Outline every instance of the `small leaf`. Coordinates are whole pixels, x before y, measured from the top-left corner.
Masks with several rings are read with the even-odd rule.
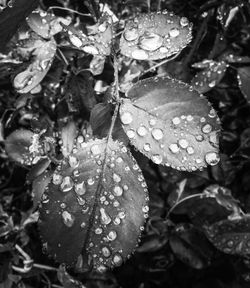
[[[230,62],[228,63],[246,64],[250,64],[250,57],[246,56],[241,56],[230,54],[229,55],[225,57],[225,61]]]
[[[167,77],[163,78],[151,78],[140,81],[131,88],[126,94],[129,99],[124,99],[120,107],[120,118],[124,129],[130,141],[138,150],[149,158],[155,163],[173,167],[174,169],[193,171],[211,165],[216,165],[219,161],[217,132],[218,133],[220,127],[219,120],[215,111],[207,100],[190,86],[186,84],[170,78]]]
[[[27,175],[26,178],[28,182],[32,182],[34,179],[40,175],[47,169],[51,162],[50,159],[46,158],[42,158],[44,159],[39,160],[30,170]]]
[[[64,157],[68,157],[68,156],[71,152],[73,148],[75,139],[76,139],[77,134],[77,130],[76,123],[73,121],[69,121],[62,129],[61,133],[62,145],[61,149],[64,156]]]
[[[22,93],[27,93],[36,87],[43,79],[46,75],[51,66],[56,50],[56,43],[53,38],[48,41],[38,39],[34,41],[29,41],[28,43],[31,47],[26,48],[33,49],[32,54],[32,61],[26,69],[22,72],[16,75],[13,81],[14,86],[17,90],[17,92]],[[32,44],[34,45],[32,48]]]
[[[205,63],[207,67],[202,71],[197,73],[193,79],[191,84],[197,91],[201,93],[205,93],[212,89],[219,84],[223,77],[224,77],[226,70],[228,66],[225,61],[216,62],[212,60],[207,60],[207,62],[203,62],[205,66]],[[199,68],[202,68],[200,63],[197,63],[192,66]]]
[[[242,67],[237,69],[238,72],[238,76],[237,76],[239,87],[242,93],[246,98],[248,100],[250,100],[250,67],[248,66],[246,67]]]
[[[192,29],[192,24],[184,17],[179,17],[165,10],[165,11],[156,13],[142,14],[127,22],[120,41],[120,48],[122,54],[128,57],[139,60],[154,60],[166,58],[181,51],[191,41],[192,37],[191,33]]]
[[[6,151],[11,159],[21,164],[26,165],[31,165],[36,163],[40,160],[41,156],[40,149],[41,147],[36,134],[28,130],[20,129],[19,129],[10,134],[5,141],[5,147]]]
[[[102,139],[82,143],[82,148],[69,155],[53,174],[52,181],[44,195],[40,212],[40,231],[44,242],[47,246],[49,254],[53,255],[58,261],[72,265],[81,254],[86,264],[92,262],[93,268],[101,272],[108,267],[120,266],[125,259],[133,252],[148,212],[147,202],[148,198],[146,184],[139,168],[134,159],[123,145],[119,143]]]
[[[242,217],[230,220],[228,219],[217,222],[212,225],[204,227],[206,234],[208,238],[213,244],[217,249],[227,254],[237,255],[245,257],[245,256],[250,254],[250,215],[247,214]]]

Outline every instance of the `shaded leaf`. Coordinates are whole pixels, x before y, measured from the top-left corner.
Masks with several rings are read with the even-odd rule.
[[[234,255],[245,256],[250,254],[250,215],[247,214],[239,218],[223,220],[215,223],[212,225],[204,227],[206,234],[208,238],[216,248],[225,253]]]
[[[211,106],[209,102],[190,86],[182,82],[166,77],[164,78],[151,78],[140,81],[133,86],[126,94],[129,99],[123,99],[120,109],[120,118],[124,129],[131,143],[141,152],[157,164],[161,164],[181,170],[193,171],[211,165],[215,165],[219,162],[217,133],[220,127],[219,120],[215,111]]]
[[[122,54],[128,57],[139,60],[155,60],[165,58],[180,52],[191,41],[192,37],[191,33],[192,29],[192,25],[187,18],[176,16],[172,12],[165,11],[156,13],[142,14],[127,22],[120,41],[120,48]]]
[[[47,169],[51,162],[50,159],[46,158],[40,160],[34,165],[35,166],[31,168],[26,177],[27,181],[31,182],[37,177],[40,175]]]
[[[36,87],[43,79],[46,75],[51,66],[56,50],[56,41],[52,38],[51,40],[47,41],[41,39],[37,39],[34,41],[28,41],[28,45],[27,49],[32,49],[32,59],[28,67],[22,72],[16,75],[13,81],[14,86],[19,93],[27,93]]]
[[[191,83],[194,88],[199,92],[201,93],[205,93],[212,89],[219,84],[223,77],[224,77],[226,70],[228,66],[225,61],[216,62],[212,60],[206,60],[206,62],[202,61],[203,67],[202,67],[201,63],[196,63],[194,67],[201,68],[206,68],[202,71],[197,73],[194,78],[193,78]]]
[[[123,145],[119,143],[102,139],[82,143],[82,147],[66,159],[62,165],[57,168],[48,187],[48,191],[44,195],[40,212],[40,231],[44,242],[47,246],[49,254],[53,255],[59,262],[63,262],[70,265],[77,260],[81,253],[85,264],[92,262],[94,268],[101,272],[105,271],[106,267],[120,266],[125,259],[133,252],[148,212],[147,200],[148,201],[146,184],[139,168],[134,159]]]
[[[85,288],[85,286],[79,281],[75,279],[68,273],[63,265],[60,265],[60,266],[57,273],[57,277],[61,284],[62,284],[64,288]]]
[[[0,50],[2,53],[4,49],[6,45],[11,38],[14,34],[19,26],[31,12],[37,6],[39,1],[37,0],[19,0],[13,2],[13,6],[12,7],[8,6],[0,13],[0,37],[1,41],[0,46]]]
[[[238,74],[237,78],[238,80],[238,84],[240,89],[242,93],[246,98],[248,100],[250,100],[250,67],[248,66],[246,67],[242,67],[237,69]]]

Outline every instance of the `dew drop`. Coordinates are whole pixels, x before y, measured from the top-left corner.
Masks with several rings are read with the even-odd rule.
[[[82,222],[80,226],[81,228],[85,228],[86,227],[86,223],[84,222]]]
[[[218,148],[219,146],[219,137],[217,132],[213,132],[215,133],[211,133],[211,135],[209,137],[209,142],[213,147]]]
[[[135,137],[135,133],[133,129],[132,131],[131,129],[126,132],[126,133],[129,139],[131,139]]]
[[[124,125],[126,125],[130,124],[133,120],[132,114],[129,112],[126,112],[122,113],[120,117],[121,121]]]
[[[114,182],[119,183],[121,181],[121,177],[117,174],[115,173],[114,172],[113,177]]]
[[[66,226],[68,227],[72,227],[74,223],[75,217],[72,215],[67,211],[63,211],[62,214],[63,221]]]
[[[156,128],[152,130],[152,135],[154,139],[158,141],[162,139],[164,135],[162,130],[158,128]]]
[[[71,177],[67,176],[63,178],[62,182],[60,187],[61,187],[62,192],[67,192],[71,190],[73,188],[74,184],[73,179],[72,181]]]
[[[180,150],[178,145],[175,143],[174,144],[170,144],[169,149],[171,152],[175,154],[179,152],[179,150]]]
[[[108,27],[107,22],[104,22],[98,26],[98,30],[102,33],[106,31]]]
[[[175,125],[177,125],[181,123],[181,119],[178,117],[176,117],[172,119],[172,123]]]
[[[119,253],[115,253],[113,256],[112,260],[115,266],[120,266],[121,265],[123,261],[122,257]]]
[[[189,23],[188,19],[185,17],[181,17],[180,21],[180,25],[183,27],[187,26]]]
[[[144,136],[148,133],[148,131],[146,127],[145,126],[141,126],[137,129],[137,133],[138,135],[143,137]]]
[[[101,248],[103,256],[107,258],[111,255],[111,252],[109,248],[105,246],[103,248],[102,246],[102,250]]]
[[[69,37],[70,41],[74,46],[78,48],[82,46],[83,45],[82,41],[78,37],[74,35],[70,35]]]
[[[208,116],[208,117],[213,118],[215,118],[217,116],[216,111],[212,108],[209,113]]]
[[[123,190],[122,187],[118,186],[115,186],[113,190],[114,195],[117,196],[121,196],[123,194]]]
[[[209,124],[205,124],[202,128],[202,132],[206,134],[210,133],[212,130],[212,126]]]
[[[172,28],[169,32],[170,37],[174,38],[178,36],[180,33],[179,29],[177,28]]]
[[[123,219],[127,216],[126,215],[124,211],[122,211],[118,213],[118,217],[121,219]]]
[[[103,231],[102,228],[99,227],[95,229],[95,233],[96,235],[100,235]]]
[[[149,122],[150,125],[153,126],[157,123],[156,119],[150,119]]]
[[[153,155],[151,159],[152,159],[152,161],[156,164],[161,164],[163,160],[161,155],[157,154]]]
[[[211,88],[215,87],[216,83],[216,81],[214,80],[207,85]]]
[[[117,235],[116,231],[112,230],[108,233],[107,239],[110,241],[114,241],[117,237]]]
[[[110,217],[107,213],[104,208],[100,208],[101,219],[101,223],[105,225],[107,225],[111,222],[111,218]]]
[[[118,207],[120,204],[116,199],[113,203],[114,208],[115,207]]]
[[[218,164],[220,160],[219,154],[215,152],[208,152],[205,156],[205,161],[206,159],[207,164],[213,166]]]
[[[181,139],[177,141],[179,142],[178,143],[181,148],[186,149],[187,148],[189,144],[187,140],[185,139]]]
[[[149,51],[154,51],[161,47],[163,43],[163,38],[159,35],[154,33],[150,33],[146,32],[143,36],[141,36],[139,40],[139,44],[138,44],[140,48]]]
[[[90,186],[94,184],[95,182],[93,178],[89,178],[87,181],[88,185],[90,185]]]
[[[84,52],[95,55],[97,55],[99,52],[97,48],[91,45],[87,45],[82,48]]]
[[[69,157],[69,163],[70,167],[75,168],[78,166],[79,162],[77,158],[75,156],[71,155]]]
[[[115,225],[119,225],[121,222],[120,218],[116,217],[114,221],[113,221]]]
[[[149,211],[149,207],[147,205],[143,207],[142,210],[145,214],[146,213]]]
[[[93,145],[93,147],[92,145],[90,149],[93,155],[98,155],[102,152],[100,146],[98,145]]]
[[[202,142],[204,139],[205,138],[201,135],[196,135],[195,137],[198,142]]]
[[[149,57],[147,52],[141,49],[137,49],[132,52],[132,56],[134,59],[141,60],[147,60],[148,58]]]
[[[103,265],[101,265],[96,268],[96,269],[99,273],[103,273],[107,271],[107,267]]]
[[[139,35],[138,33],[138,29],[133,27],[134,28],[129,29],[124,32],[124,38],[128,41],[133,41],[137,39]]]
[[[143,149],[147,152],[149,152],[151,149],[151,145],[149,143],[145,143],[143,147]]]
[[[53,175],[52,181],[54,185],[60,185],[61,184],[63,179],[62,175],[55,173]]]
[[[79,196],[78,198],[77,196],[77,200],[79,204],[79,205],[83,206],[81,205],[85,205],[86,201],[86,200]]]

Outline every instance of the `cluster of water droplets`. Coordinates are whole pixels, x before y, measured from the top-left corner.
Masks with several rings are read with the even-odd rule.
[[[127,22],[120,44],[122,54],[138,60],[147,60],[164,58],[178,52],[186,46],[191,40],[191,33],[192,27],[187,18],[175,16],[172,12],[162,11],[164,12],[153,13],[141,15]]]

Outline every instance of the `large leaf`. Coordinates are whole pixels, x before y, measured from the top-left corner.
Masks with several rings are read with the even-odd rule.
[[[192,24],[184,17],[179,17],[165,10],[161,13],[156,13],[142,14],[127,22],[120,41],[120,48],[122,54],[131,58],[139,60],[153,60],[165,58],[177,53],[187,46],[187,44],[191,41],[192,37],[191,33],[192,29]]]
[[[246,98],[249,102],[250,98],[250,67],[248,66],[244,67],[242,67],[237,69],[238,73],[237,77],[239,85],[239,87],[242,93]]]
[[[205,97],[201,95],[190,86],[186,84],[170,78],[167,77],[163,78],[151,78],[143,80],[134,85],[126,94],[129,99],[123,99],[120,109],[120,117],[125,131],[132,144],[155,163],[173,167],[179,170],[184,170],[193,171],[211,165],[215,165],[219,162],[217,133],[220,127],[219,120],[215,111]]]
[[[10,5],[5,8],[0,14],[0,40],[1,38],[0,47],[0,51],[3,51],[8,41],[9,41],[16,31],[18,27],[38,4],[39,0],[19,0],[17,1],[10,1],[8,2],[13,2],[13,6]]]
[[[108,267],[119,266],[134,250],[148,212],[147,202],[148,198],[146,184],[139,168],[134,159],[121,143],[103,140],[91,140],[82,144],[80,149],[72,149],[75,153],[70,155],[55,172],[46,192],[43,197],[42,206],[40,210],[40,231],[44,242],[48,249],[49,254],[53,255],[58,261],[70,264],[74,263],[81,254],[85,264],[92,262],[94,269],[103,271]]]
[[[51,66],[56,50],[56,43],[54,39],[47,41],[41,38],[34,41],[28,40],[27,46],[27,50],[32,50],[32,59],[28,67],[22,72],[16,75],[13,82],[14,86],[17,90],[17,92],[22,93],[28,93],[40,83],[46,75]]]
[[[210,226],[205,227],[206,234],[208,238],[213,244],[215,247],[225,253],[230,254],[236,255],[245,256],[250,254],[250,215],[248,213],[242,217],[230,220],[230,219],[220,221]]]

